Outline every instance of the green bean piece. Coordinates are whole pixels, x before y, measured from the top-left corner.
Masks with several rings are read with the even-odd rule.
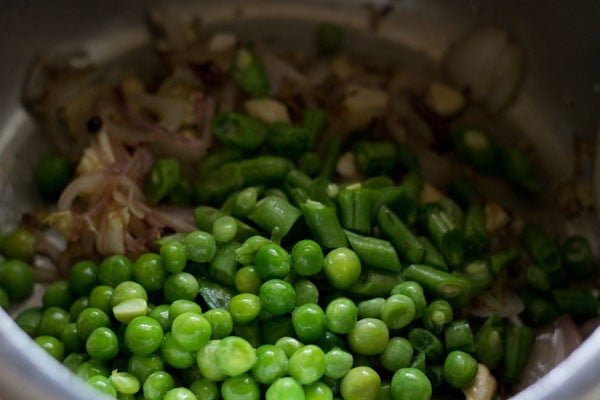
[[[520,256],[520,252],[518,248],[513,246],[493,253],[489,257],[489,263],[490,269],[493,275],[497,275],[504,269],[518,260]]]
[[[467,210],[465,216],[465,223],[464,238],[465,252],[467,255],[474,256],[481,254],[481,253],[485,247],[487,240],[486,227],[486,219],[485,212],[482,206],[478,205],[470,205]]]
[[[405,281],[395,285],[391,292],[391,295],[400,294],[404,295],[408,297],[413,301],[415,308],[415,318],[418,319],[422,317],[425,312],[427,306],[427,302],[425,296],[422,286],[419,283],[411,281]]]
[[[256,203],[254,209],[249,213],[248,218],[270,234],[277,229],[281,238],[285,237],[292,229],[302,214],[302,212],[287,201],[287,200],[274,196],[267,196]]]
[[[401,368],[395,372],[391,382],[391,390],[392,398],[396,400],[427,400],[431,398],[432,392],[432,388],[431,383],[423,371],[415,368]]]
[[[423,264],[428,265],[437,269],[444,271],[448,271],[448,267],[446,262],[443,256],[431,241],[427,237],[423,236],[419,236],[417,239],[425,249],[425,253],[422,260]]]
[[[530,193],[537,193],[541,188],[533,176],[533,161],[531,156],[522,150],[516,148],[506,147],[502,147],[497,150],[498,157],[503,175],[508,182],[514,185],[518,188]]]
[[[66,158],[56,155],[50,155],[43,158],[36,163],[33,172],[34,179],[37,188],[41,195],[47,199],[52,200],[56,200],[66,186],[71,182],[73,175],[73,170],[69,162]]]
[[[413,357],[414,350],[412,345],[409,340],[403,337],[397,336],[390,339],[386,348],[380,356],[381,365],[387,370],[391,372],[395,372],[399,369],[408,367]]]
[[[379,297],[388,296],[393,288],[402,281],[401,273],[393,273],[376,270],[368,269],[361,273],[357,282],[349,289],[353,293],[361,296],[372,297]]]
[[[493,276],[486,260],[474,260],[464,265],[462,272],[464,278],[470,282],[470,296],[473,296],[482,290],[490,286],[493,280]]]
[[[375,191],[381,189],[387,188],[394,187],[395,183],[393,179],[388,176],[384,175],[379,175],[370,177],[360,183],[360,187],[366,189],[374,190]]]
[[[406,185],[401,185],[399,186],[390,186],[372,190],[372,215],[376,216],[381,206],[385,205],[391,210],[404,222],[409,225],[415,222],[418,198],[414,196],[411,189]]]
[[[341,381],[340,390],[343,399],[348,400],[376,400],[381,386],[381,379],[377,372],[374,369],[367,366],[358,366],[351,369]]]
[[[411,263],[417,263],[421,261],[425,253],[425,249],[406,225],[398,217],[394,212],[390,210],[387,206],[383,205],[379,209],[377,213],[377,218],[378,224],[384,234],[390,241],[396,250]]]
[[[496,158],[496,148],[489,136],[482,129],[476,128],[463,128],[453,132],[452,137],[455,148],[460,157],[472,166],[478,171],[486,175],[496,175],[498,172],[498,162]]]
[[[218,170],[213,171],[204,176],[199,176],[196,181],[194,187],[194,193],[197,202],[202,203],[209,202],[213,204],[220,204],[224,202],[228,196],[238,189],[243,184],[243,173],[241,169],[241,163],[233,162],[220,166]]]
[[[473,353],[475,349],[474,344],[473,332],[472,331],[469,323],[465,319],[460,321],[452,321],[445,327],[444,334],[446,351],[460,350],[469,353]]]
[[[330,140],[327,146],[326,151],[324,155],[321,170],[319,176],[329,179],[333,176],[342,148],[342,138],[338,135],[334,135]]]
[[[282,183],[286,176],[293,166],[291,162],[286,158],[274,156],[265,155],[243,160],[239,163],[242,181],[242,186],[255,186],[259,185],[276,186]]]
[[[525,307],[524,313],[524,317],[527,322],[535,326],[539,326],[551,321],[559,316],[559,311],[555,302],[532,291],[522,290],[519,293],[520,298],[522,299]]]
[[[215,281],[228,287],[233,287],[235,282],[235,274],[237,273],[239,265],[238,266],[236,251],[241,245],[237,243],[229,243],[218,248],[214,256],[210,262],[209,273],[210,275]]]
[[[503,358],[504,354],[505,327],[501,318],[497,316],[491,316],[483,324],[475,336],[474,341],[476,358],[491,370],[495,369],[499,365]]]
[[[446,357],[443,368],[443,373],[445,381],[451,386],[458,389],[463,389],[470,385],[473,381],[477,373],[478,367],[477,360],[468,353],[458,350],[453,350]]]
[[[242,47],[236,51],[233,63],[232,71],[232,75],[237,85],[250,97],[263,97],[268,95],[270,91],[270,85],[267,74],[263,65],[252,50],[246,47]]]
[[[219,169],[223,165],[227,163],[238,161],[244,158],[244,152],[239,148],[238,148],[224,146],[217,149],[212,150],[202,158],[199,160],[198,167],[198,172],[200,176],[206,176]]]
[[[380,297],[376,297],[365,300],[358,303],[357,308],[358,306],[358,317],[363,318],[376,318],[380,319],[381,315],[381,309],[385,303],[386,298]]]
[[[171,193],[181,178],[180,165],[178,160],[173,158],[166,158],[155,161],[146,179],[144,187],[144,193],[147,199],[150,204],[157,204]]]
[[[298,169],[291,169],[286,176],[284,184],[288,187],[293,188],[301,188],[307,190],[311,187],[312,180],[307,174],[302,171]]]
[[[393,272],[400,272],[402,267],[395,249],[390,242],[370,236],[362,236],[345,230],[346,237],[352,248],[357,254],[363,265],[370,267]]]
[[[255,187],[248,187],[237,193],[234,203],[232,207],[231,214],[235,217],[239,218],[243,218],[247,217],[249,213],[253,210],[258,198],[259,189]]]
[[[397,155],[396,148],[393,142],[387,141],[360,141],[355,143],[353,149],[354,158],[357,166],[360,171],[367,176],[370,176],[374,174],[385,174],[389,172],[395,167]]]
[[[463,261],[464,252],[463,233],[457,223],[460,223],[458,217],[453,217],[438,203],[429,203],[424,206],[421,211],[423,223],[430,235],[433,241],[451,267],[456,267]]]
[[[548,236],[540,227],[532,223],[527,223],[522,229],[520,237],[522,242],[537,265],[545,271],[549,273],[553,273],[560,269],[561,265],[561,258],[559,248],[555,241]]]
[[[464,177],[460,177],[455,180],[451,182],[448,188],[448,193],[450,197],[454,199],[462,206],[466,208],[471,205],[479,205],[483,202],[480,194],[478,190],[471,181]]]
[[[417,282],[423,286],[423,288],[427,290],[434,295],[441,297],[447,300],[458,302],[464,301],[464,297],[469,295],[471,288],[469,281],[461,277],[424,265],[414,264],[407,267],[402,276],[407,280],[412,280]]]
[[[318,26],[315,35],[315,44],[318,51],[321,55],[330,55],[339,51],[342,45],[343,39],[343,33],[340,27],[332,24],[325,23]]]
[[[366,235],[371,234],[371,223],[372,201],[373,194],[370,189],[365,189],[360,188],[356,189],[345,189],[340,191],[336,199],[340,209],[341,219],[342,226],[347,229],[353,231]]]
[[[304,153],[298,157],[297,162],[297,168],[306,174],[311,177],[315,177],[321,169],[322,165],[322,161],[320,156],[317,152],[309,151]],[[308,132],[310,142],[310,131],[309,134]]]
[[[267,133],[266,142],[269,149],[275,154],[290,158],[295,158],[307,150],[308,144],[308,136],[305,128],[296,126],[285,122],[276,122],[269,125]]]
[[[180,206],[187,206],[191,205],[193,196],[194,195],[192,185],[186,180],[180,179],[170,193],[169,192],[168,200],[175,205]]]
[[[222,308],[227,309],[231,298],[235,295],[233,290],[229,288],[207,279],[202,279],[198,281],[199,287],[198,292],[208,307],[212,309],[217,308]]]
[[[267,137],[267,127],[260,121],[251,117],[232,112],[218,114],[212,119],[211,126],[211,131],[218,140],[226,146],[238,148],[245,151],[250,150],[254,150],[261,146]]]
[[[387,325],[382,320],[373,318],[365,318],[358,321],[352,330],[348,335],[347,339],[349,347],[357,354],[369,356],[381,354],[386,348],[389,341],[389,330]]]
[[[597,268],[594,264],[592,251],[590,243],[585,237],[573,235],[575,236],[569,236],[563,243],[561,249],[562,260],[568,275],[575,280],[582,280],[590,277],[595,273]]]
[[[599,305],[598,301],[591,292],[587,290],[567,289],[556,289],[552,291],[552,296],[557,305],[560,312],[569,314],[576,318],[586,319],[595,316]]]
[[[271,242],[270,240],[262,236],[254,235],[245,240],[241,247],[236,250],[236,254],[238,262],[243,265],[249,265],[254,263],[256,252],[264,245]]]
[[[536,266],[532,265],[527,268],[526,275],[527,281],[531,287],[542,292],[546,292],[550,290],[552,286],[552,283],[549,275],[543,270]]]
[[[415,350],[423,353],[426,355],[426,359],[432,361],[439,361],[443,355],[444,351],[444,345],[434,334],[427,330],[422,328],[412,328],[408,334],[408,338]]]
[[[504,354],[504,366],[503,381],[510,383],[517,383],[519,380],[524,367],[527,360],[535,339],[535,330],[526,326],[510,326],[506,328],[506,332]]]
[[[329,114],[325,109],[310,108],[303,110],[302,117],[302,126],[306,131],[308,148],[313,150],[316,145],[327,124]]]
[[[329,249],[342,247],[346,247],[348,244],[346,237],[338,219],[335,208],[313,200],[309,200],[301,205],[301,209],[306,223],[315,237],[316,241],[322,246]]]

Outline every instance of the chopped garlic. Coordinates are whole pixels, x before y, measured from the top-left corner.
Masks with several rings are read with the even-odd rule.
[[[208,42],[208,50],[212,52],[219,53],[230,51],[234,49],[238,39],[233,33],[217,33],[211,37]]]
[[[289,123],[291,121],[286,106],[280,102],[270,98],[260,98],[258,99],[252,99],[245,102],[244,105],[246,111],[249,115],[266,123],[283,122]]]
[[[445,197],[439,190],[429,183],[425,182],[422,190],[420,199],[421,203],[427,203],[436,202],[441,200]]]
[[[460,111],[465,106],[465,99],[463,95],[460,91],[441,82],[434,81],[429,87],[425,99],[426,103],[440,116],[446,117],[454,115]]]
[[[488,201],[485,206],[486,222],[486,231],[489,233],[493,233],[505,227],[510,221],[510,216],[497,202],[493,201]]]
[[[366,128],[367,126],[374,118],[382,116],[387,110],[389,99],[388,93],[378,88],[368,87],[356,84],[352,84],[347,87],[344,99],[342,103],[340,119],[343,124],[342,130],[346,132],[351,132]]]
[[[464,389],[463,392],[465,394],[466,400],[492,400],[496,394],[497,384],[496,380],[485,365],[479,363],[477,373],[471,385]]]
[[[352,151],[347,151],[340,156],[338,162],[336,166],[336,170],[341,177],[345,179],[351,180],[355,180],[360,178],[360,174],[358,170],[355,162],[354,155]]]

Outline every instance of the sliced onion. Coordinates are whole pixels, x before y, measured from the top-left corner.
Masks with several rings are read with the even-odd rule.
[[[522,300],[516,293],[507,290],[498,295],[493,290],[488,290],[481,293],[473,300],[469,309],[469,314],[479,317],[486,318],[495,315],[505,318],[518,315],[524,310],[524,305]]]
[[[538,330],[534,344],[528,360],[520,379],[519,390],[524,388],[532,384],[552,369],[567,357],[574,349],[580,345],[582,341],[582,337],[572,319],[569,315],[563,315],[551,323]]]

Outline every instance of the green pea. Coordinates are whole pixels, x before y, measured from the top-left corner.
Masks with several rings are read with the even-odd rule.
[[[299,340],[305,343],[315,343],[323,337],[326,329],[326,317],[324,312],[318,304],[313,303],[309,303],[300,306],[295,309],[292,314],[292,323],[297,336]]]
[[[40,322],[42,318],[42,311],[41,307],[32,307],[24,310],[15,318],[15,323],[24,331],[31,337],[37,336],[38,328]]]
[[[220,243],[226,243],[232,241],[236,237],[237,231],[237,221],[232,217],[227,215],[218,218],[213,222],[212,233],[216,241]]]
[[[133,319],[127,326],[125,332],[125,343],[127,347],[133,354],[140,355],[148,355],[159,349],[160,346],[163,339],[163,331],[161,325],[155,319],[145,316],[140,316]]]
[[[73,293],[83,296],[88,295],[98,282],[98,267],[93,261],[86,260],[76,262],[69,275],[69,285]]]
[[[378,396],[381,384],[381,379],[375,370],[369,367],[363,366],[359,366],[351,369],[343,378],[340,387],[341,396],[346,400],[375,400]]]
[[[323,376],[326,368],[326,358],[324,352],[318,346],[309,344],[302,347],[296,351],[294,353],[289,359],[288,366],[288,372],[297,382],[303,385],[315,382]]]
[[[319,297],[319,291],[316,285],[310,281],[306,279],[297,280],[294,284],[294,288],[296,293],[296,306],[298,306],[309,303],[318,303]]]
[[[444,378],[449,385],[455,388],[461,389],[469,386],[477,374],[478,364],[476,360],[469,354],[460,350],[456,350],[449,353],[446,357],[443,368],[443,372]]]
[[[172,242],[167,242],[161,245],[159,251],[162,264],[164,268],[167,272],[174,273],[178,273],[183,271],[186,265],[186,249],[184,244],[180,242],[176,241],[170,241]]]
[[[131,281],[124,281],[119,284],[114,288],[112,297],[111,298],[111,306],[114,307],[124,301],[134,299],[139,299],[148,300],[148,297],[146,291],[143,286],[138,283]]]
[[[163,289],[164,295],[167,302],[172,302],[179,299],[193,300],[197,297],[200,287],[197,279],[191,274],[186,272],[182,272],[171,275],[165,282]]]
[[[74,374],[77,370],[77,369],[81,364],[89,359],[88,355],[84,353],[70,353],[63,359],[62,364]]]
[[[397,336],[399,337],[394,337],[389,340],[388,344],[383,352],[380,356],[381,365],[390,372],[394,372],[401,368],[405,368],[409,366],[413,356],[414,350],[412,345],[408,339]]]
[[[170,390],[175,387],[175,383],[173,378],[168,372],[164,371],[156,371],[151,374],[145,381],[142,387],[143,395],[145,400],[163,400],[166,393]]]
[[[215,256],[217,248],[214,236],[209,233],[201,231],[194,231],[187,234],[184,241],[186,255],[186,259],[197,263],[205,263],[210,261]]]
[[[198,399],[203,400],[219,400],[220,396],[220,392],[218,387],[216,383],[206,378],[202,378],[195,381],[190,385],[190,390],[195,394]]]
[[[229,377],[223,383],[221,387],[221,393],[223,397],[223,400],[260,400],[260,389],[256,381],[248,374],[244,374],[244,375]]]
[[[114,291],[112,287],[107,285],[99,285],[92,289],[88,298],[88,306],[91,307],[98,308],[105,312],[106,314],[110,314],[112,311],[112,307],[111,303],[112,297]]]
[[[173,301],[169,307],[169,328],[173,322],[175,318],[184,313],[189,312],[200,314],[202,314],[202,310],[201,306],[197,303],[193,301],[184,299],[181,299]]]
[[[140,255],[133,265],[132,270],[133,279],[150,292],[154,292],[158,291],[163,287],[166,277],[166,273],[161,256],[154,253],[148,253]]]
[[[160,325],[164,332],[168,331],[171,325],[170,316],[170,306],[167,304],[163,304],[156,306],[150,310],[148,316],[156,320]]]
[[[130,373],[126,372],[119,372],[114,370],[109,378],[110,382],[117,392],[123,394],[136,394],[141,388],[140,382],[137,377]]]
[[[391,382],[391,391],[393,399],[402,400],[430,400],[432,393],[432,387],[430,381],[424,373],[418,369],[412,368],[401,368],[395,372]]]
[[[164,400],[197,400],[196,395],[190,390],[186,388],[181,387],[177,387],[169,390],[164,396]]]
[[[88,360],[83,362],[77,367],[76,371],[76,375],[83,380],[86,381],[93,376],[100,375],[108,377],[110,373],[106,363],[98,360]]]
[[[296,294],[292,285],[284,280],[278,279],[271,279],[261,284],[259,291],[259,295],[261,303],[264,309],[274,315],[282,315],[291,312],[295,305],[296,299]]]
[[[69,310],[70,320],[72,321],[76,321],[78,317],[82,310],[89,307],[89,300],[87,296],[82,296],[84,297],[80,297],[73,302],[70,306]]]
[[[87,382],[90,386],[102,393],[115,398],[117,397],[117,391],[112,385],[110,381],[107,377],[101,375],[97,375],[88,379]]]
[[[73,173],[72,167],[66,158],[56,155],[50,155],[43,158],[36,163],[33,172],[34,179],[38,190],[43,197],[51,200],[55,200],[72,179]]]
[[[129,358],[128,362],[127,371],[134,376],[143,384],[150,375],[155,372],[160,371],[164,369],[164,362],[162,358],[157,354],[141,355],[134,355]]]
[[[19,260],[27,263],[31,262],[36,251],[36,240],[34,235],[30,231],[25,228],[18,228],[4,237],[3,244],[3,252],[5,257],[10,260]]]
[[[340,297],[333,300],[328,304],[325,312],[327,324],[327,328],[332,332],[342,334],[348,334],[354,327],[358,318],[358,308],[352,300],[344,297]]]
[[[186,312],[176,317],[172,323],[171,332],[173,338],[180,348],[186,351],[197,351],[205,345],[207,344],[211,337],[212,331],[211,325],[207,319],[202,316],[202,315],[190,312]]]
[[[57,307],[50,307],[43,312],[42,317],[39,323],[37,330],[37,335],[43,335],[52,336],[59,339],[61,335],[64,328],[69,322],[70,318],[69,314],[61,308]]]
[[[203,314],[206,319],[209,323],[211,327],[212,334],[211,335],[211,339],[221,339],[225,337],[230,335],[233,329],[233,319],[229,311],[221,308],[216,308],[209,310]]]
[[[56,338],[51,336],[42,335],[35,338],[34,341],[49,354],[54,358],[60,362],[64,359],[64,346],[62,342]]]
[[[112,310],[114,316],[116,320],[124,324],[128,323],[135,318],[139,316],[145,316],[148,312],[148,308],[147,301],[141,298],[135,298],[122,301],[115,305]]]
[[[78,334],[82,340],[87,340],[90,334],[96,329],[100,327],[109,327],[111,323],[110,319],[106,313],[100,309],[93,307],[82,310],[78,317],[76,322]]]
[[[196,352],[183,349],[175,340],[171,331],[165,334],[160,347],[160,352],[167,365],[177,369],[184,369],[193,366],[196,360]]]
[[[0,285],[6,292],[10,300],[22,300],[27,298],[32,294],[34,282],[33,273],[30,265],[23,261],[15,259],[16,260],[10,260],[0,263]]]
[[[219,344],[222,340],[211,340],[208,344],[198,351],[196,359],[197,365],[200,372],[206,378],[216,382],[225,380],[226,376],[217,365],[217,361],[216,361]]]
[[[250,370],[254,365],[256,361],[256,351],[252,345],[246,340],[240,337],[234,336],[230,336],[221,340],[218,344],[215,360],[217,366],[222,373],[229,376],[236,376]]]
[[[292,378],[288,377],[284,377],[277,380],[270,385],[266,392],[266,400],[277,400],[281,399],[292,400],[305,400],[304,390],[300,384]]]
[[[304,390],[305,400],[333,400],[333,393],[330,387],[323,382],[319,381],[308,385],[304,385]]]
[[[340,379],[344,377],[348,372],[352,368],[354,360],[352,354],[341,349],[337,347],[335,347],[326,353],[325,352],[326,362],[326,368],[324,374],[326,376],[333,379]]]
[[[353,250],[341,247],[343,248],[332,249],[325,257],[324,264],[324,271],[326,276],[333,287],[337,289],[348,289],[354,285],[359,279],[361,272],[361,264],[359,258]]]
[[[285,353],[288,358],[292,356],[300,348],[304,345],[300,341],[293,337],[288,336],[284,336],[277,340],[274,346],[281,348]]]
[[[256,350],[256,362],[252,369],[253,374],[259,383],[267,385],[284,376],[287,372],[288,358],[283,350],[279,347],[269,344],[260,346]]]
[[[351,349],[355,352],[362,355],[376,355],[382,353],[387,346],[389,339],[389,331],[387,326],[382,320],[371,318],[365,318],[358,321],[352,330],[348,335],[348,343]]]
[[[66,354],[83,352],[85,348],[84,341],[80,337],[77,330],[77,323],[67,323],[64,327],[61,333],[60,338],[64,346]]]
[[[256,271],[261,279],[264,280],[282,278],[288,275],[290,268],[290,255],[286,250],[277,244],[273,243],[267,243],[260,247],[257,252],[255,258]]]
[[[256,295],[249,293],[242,293],[234,296],[229,303],[229,312],[234,323],[244,325],[242,324],[247,324],[256,319],[261,310],[261,299]]]
[[[131,280],[132,276],[133,263],[124,255],[117,254],[108,257],[103,260],[99,266],[98,271],[98,279],[100,283],[114,288],[120,283],[126,281]]]
[[[291,267],[298,275],[305,276],[310,276],[315,275],[323,269],[324,263],[324,257],[322,249],[318,243],[309,239],[298,241],[293,247],[291,253]]]
[[[387,324],[390,329],[402,329],[415,319],[415,305],[410,297],[400,294],[394,294],[387,299],[381,310],[381,319]]]
[[[107,361],[112,359],[119,353],[119,342],[115,333],[110,329],[106,327],[100,327],[92,331],[86,341],[86,350],[92,359],[95,359],[101,361]]]
[[[249,293],[258,294],[260,286],[263,283],[257,271],[255,266],[247,265],[237,270],[234,277],[234,284],[237,291],[241,293]]]

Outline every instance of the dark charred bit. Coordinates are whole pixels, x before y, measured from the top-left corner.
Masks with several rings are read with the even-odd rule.
[[[433,143],[434,149],[439,152],[444,152],[450,150],[452,146],[452,142],[449,125],[445,120],[434,112],[423,100],[423,99],[411,92],[410,97],[411,104],[414,110],[424,119],[431,129],[435,139]]]
[[[220,87],[226,83],[228,79],[228,74],[222,70],[216,63],[210,61],[200,64],[190,64],[191,69],[194,73],[203,83],[207,88],[211,89]]]
[[[99,132],[102,127],[103,123],[102,119],[98,116],[92,116],[92,117],[88,119],[86,123],[86,127],[89,133],[94,134]]]

